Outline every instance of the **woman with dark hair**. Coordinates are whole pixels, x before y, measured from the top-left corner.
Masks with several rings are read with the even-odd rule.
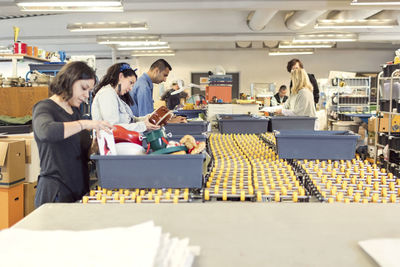
[[[33,125],[34,137],[38,145],[41,171],[39,176],[35,202],[36,207],[49,202],[74,202],[82,198],[89,190],[88,160],[88,153],[91,142],[89,131],[94,129],[98,131],[103,130],[110,131],[112,127],[107,121],[82,120],[79,107],[82,102],[86,102],[95,84],[95,72],[83,62],[72,62],[65,65],[60,71],[50,85],[50,91],[54,94],[49,98],[38,102],[33,109]]]
[[[133,84],[136,82],[137,76],[134,70],[126,63],[117,63],[108,68],[107,73],[96,87],[94,91],[95,95],[92,106],[92,118],[98,120],[104,120],[113,125],[120,125],[127,129],[132,131],[143,132],[147,130],[154,130],[160,127],[152,124],[148,120],[149,116],[143,117],[135,117],[132,112],[130,105],[133,105],[133,101],[129,93],[132,89]]]

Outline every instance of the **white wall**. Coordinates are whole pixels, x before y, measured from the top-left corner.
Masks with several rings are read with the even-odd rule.
[[[186,83],[190,82],[191,72],[206,72],[213,69],[218,65],[222,65],[227,72],[240,72],[240,92],[249,93],[251,82],[275,82],[278,87],[282,84],[288,85],[289,81],[289,75],[286,70],[286,64],[293,56],[268,56],[266,51],[247,51],[178,51],[174,57],[164,57],[171,65],[173,69],[167,81],[167,86],[175,79],[183,79]],[[317,78],[328,78],[329,70],[350,71],[359,71],[378,72],[381,70],[380,65],[388,61],[393,60],[394,52],[386,50],[381,51],[377,50],[319,50],[313,55],[307,55],[298,57],[304,64],[306,70],[311,73],[314,73]],[[149,66],[158,58],[152,57],[141,57],[127,62],[138,68],[138,75],[140,75],[148,70]],[[111,60],[96,60],[97,74],[100,78],[105,74],[108,67],[112,64]],[[0,73],[7,77],[11,75],[11,62],[0,62]],[[29,62],[19,63],[20,68],[18,69],[19,75],[24,75],[29,69],[27,63]],[[158,90],[155,86],[155,95],[158,95]]]

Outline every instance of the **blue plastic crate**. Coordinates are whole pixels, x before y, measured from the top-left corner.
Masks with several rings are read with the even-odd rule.
[[[274,117],[269,117],[270,121],[269,131],[271,132],[275,130],[279,131],[282,130],[314,130],[315,121],[316,119],[315,117],[295,116],[276,116]]]
[[[188,134],[193,135],[200,135],[205,132],[207,132],[207,130],[208,122],[204,121],[190,121],[192,122],[184,123],[169,123],[163,127],[165,127],[165,132],[168,133],[172,133],[172,135],[184,135]]]
[[[175,109],[174,114],[180,116],[185,116],[190,119],[191,118],[198,118],[200,113],[206,114],[206,110],[204,109],[196,109],[194,110],[176,110]]]
[[[95,159],[99,185],[105,188],[112,189],[149,188],[201,188],[203,183],[203,162],[205,158],[205,154],[185,155],[153,155],[132,155],[110,156],[92,155],[91,159]]]
[[[326,159],[337,160],[349,160],[355,157],[356,144],[360,136],[348,131],[276,131],[275,133],[277,149],[279,157],[285,159],[318,159],[322,160]]]
[[[267,132],[268,129],[269,119],[265,117],[258,117],[250,115],[242,114],[218,114],[217,117],[219,132],[225,134],[225,133],[246,134],[258,134]]]

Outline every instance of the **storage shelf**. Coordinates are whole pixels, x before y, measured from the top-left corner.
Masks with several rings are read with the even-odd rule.
[[[379,111],[380,113],[385,114],[400,115],[400,113],[396,112],[381,111]]]
[[[44,62],[50,62],[50,60],[36,57],[23,54],[0,54],[0,58],[7,59],[11,59],[9,60],[16,59],[27,59],[39,61]]]

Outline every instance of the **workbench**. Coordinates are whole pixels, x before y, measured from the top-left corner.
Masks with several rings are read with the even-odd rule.
[[[395,204],[334,204],[312,203],[243,203],[210,202],[212,203],[148,204],[45,204],[15,225],[15,228],[38,230],[86,230],[120,226],[124,227],[151,220],[161,227],[163,232],[168,232],[179,238],[189,237],[191,245],[201,246],[201,255],[196,258],[194,266],[324,266],[378,266],[359,246],[358,241],[376,238],[400,238],[400,206]]]

